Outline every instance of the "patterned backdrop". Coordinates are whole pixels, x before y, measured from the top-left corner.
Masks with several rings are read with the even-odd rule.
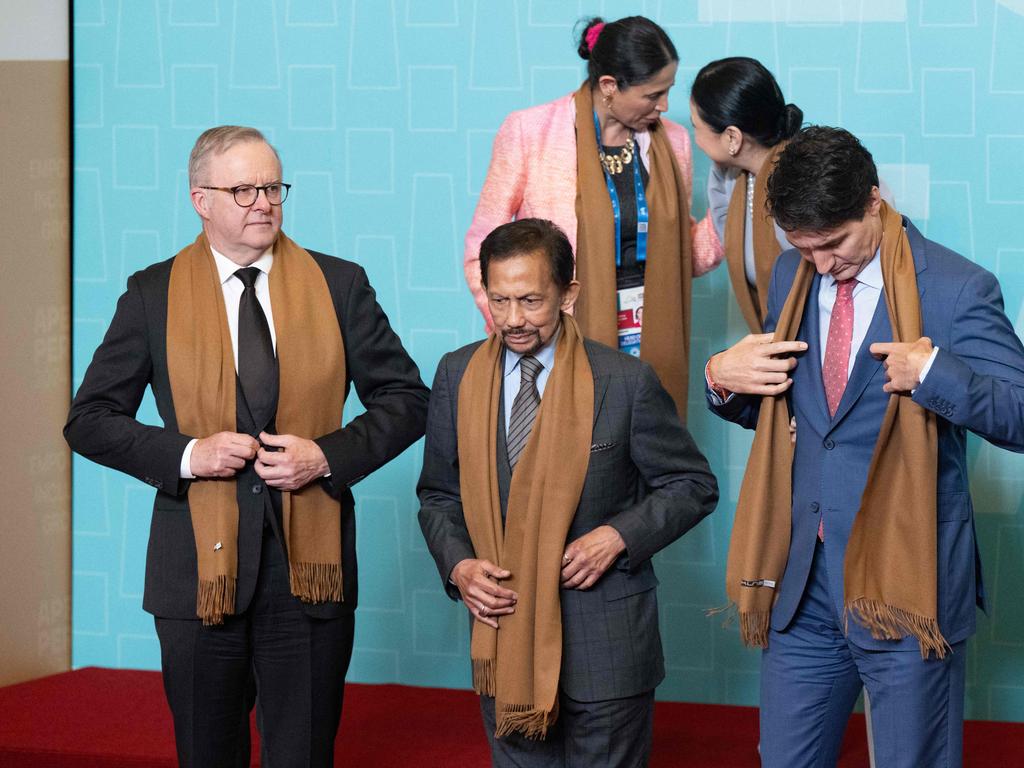
[[[199,231],[187,194],[186,159],[197,133],[217,123],[258,125],[278,148],[293,192],[285,207],[285,230],[308,247],[356,260],[366,268],[381,303],[429,382],[441,354],[482,336],[482,324],[461,277],[462,240],[486,171],[494,132],[508,111],[555,98],[575,88],[584,76],[571,34],[579,16],[643,13],[665,25],[683,57],[668,116],[688,124],[687,91],[697,69],[710,59],[741,54],[761,58],[811,122],[845,125],[872,150],[901,207],[926,233],[995,272],[1003,283],[1009,317],[1024,330],[1024,76],[1024,1],[1016,0],[652,0],[646,2],[517,0],[82,0],[74,5],[74,378],[77,386],[131,272],[174,254]],[[463,609],[446,599],[417,527],[414,491],[423,448],[420,443],[357,487],[361,594],[351,680],[463,687],[469,685],[468,630]],[[736,629],[704,616],[704,609],[723,603],[725,548],[751,436],[708,415],[696,387],[690,397],[691,429],[721,480],[722,504],[710,519],[657,557],[668,678],[658,691],[662,699],[755,704],[759,655],[741,647]],[[140,609],[152,489],[76,457],[74,465],[73,664],[157,669],[160,655],[151,617]],[[1024,460],[972,439],[970,453],[978,530],[992,606],[968,652],[967,716],[1024,721],[1024,602],[1020,599],[1024,548]],[[704,358],[740,336],[743,325],[722,269],[695,282],[692,380],[699,383]],[[707,159],[695,152],[694,214],[703,215]],[[156,423],[156,411],[148,394],[139,418]]]

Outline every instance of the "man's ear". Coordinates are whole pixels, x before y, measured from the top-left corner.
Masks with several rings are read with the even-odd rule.
[[[578,297],[581,286],[578,281],[572,280],[569,285],[562,293],[560,303],[560,310],[566,312],[570,313]]]
[[[207,190],[200,187],[192,187],[190,191],[190,195],[193,206],[196,212],[204,221],[209,220],[210,216],[209,210],[210,204],[210,197]]]
[[[871,215],[874,215],[878,214],[882,200],[881,194],[878,186],[872,186],[868,201],[866,207],[866,212]]]

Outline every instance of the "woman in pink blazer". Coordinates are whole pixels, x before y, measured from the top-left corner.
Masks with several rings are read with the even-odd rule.
[[[576,93],[508,115],[494,140],[491,163],[465,243],[464,265],[467,282],[490,331],[491,323],[479,269],[479,244],[494,228],[514,219],[530,217],[549,219],[566,232],[577,256],[577,277],[583,285],[575,313],[585,335],[650,361],[683,415],[686,398],[691,278],[715,268],[723,257],[710,218],[696,225],[690,216],[692,166],[689,136],[684,127],[663,118],[678,66],[678,53],[663,28],[639,15],[606,24],[598,17],[585,24],[577,52],[588,64],[588,79]]]

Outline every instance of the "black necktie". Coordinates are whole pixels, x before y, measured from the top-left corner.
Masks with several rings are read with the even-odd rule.
[[[268,323],[255,291],[255,282],[261,271],[255,267],[238,269],[234,274],[245,286],[239,303],[238,320],[238,376],[245,399],[254,422],[257,434],[269,424],[275,416],[278,398],[278,368]]]
[[[529,437],[541,399],[536,384],[536,376],[542,368],[541,363],[532,356],[523,356],[519,362],[521,379],[520,388],[512,404],[507,437],[507,447],[510,466],[514,469]]]

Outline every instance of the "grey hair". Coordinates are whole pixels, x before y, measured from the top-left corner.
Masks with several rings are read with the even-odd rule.
[[[205,172],[208,159],[213,155],[217,155],[226,151],[236,144],[247,142],[262,142],[271,147],[280,167],[281,161],[276,149],[272,146],[258,129],[244,126],[225,125],[211,128],[203,132],[197,139],[190,154],[188,169],[189,186],[193,187],[200,183],[200,175]]]

